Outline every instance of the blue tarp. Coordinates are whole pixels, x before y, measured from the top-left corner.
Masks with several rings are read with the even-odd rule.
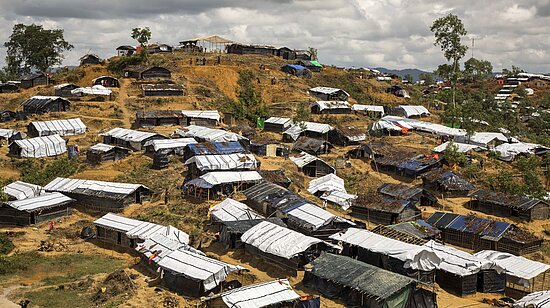
[[[243,147],[239,142],[235,141],[236,142],[210,142],[194,144],[189,144],[188,148],[191,154],[190,156],[203,155],[219,155],[228,154],[243,153],[247,151]]]
[[[285,65],[285,66],[293,68],[297,70],[304,70],[307,68],[305,67],[300,65],[288,64],[289,65]]]
[[[406,173],[417,173],[421,172],[425,169],[427,169],[430,165],[414,160],[408,160],[397,166],[398,170],[405,170]]]
[[[435,212],[427,221],[432,225],[434,225],[438,228],[455,230],[461,232],[471,233],[483,236],[498,238],[502,237],[507,232],[511,225],[509,223],[462,215],[447,213]]]

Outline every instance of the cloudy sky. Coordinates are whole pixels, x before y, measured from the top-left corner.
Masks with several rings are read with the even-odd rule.
[[[130,37],[131,28],[149,26],[153,33],[152,41],[173,44],[188,38],[217,34],[239,42],[265,44],[305,49],[310,46],[318,49],[321,62],[342,66],[402,68],[418,68],[431,71],[444,61],[440,50],[433,46],[433,35],[428,28],[434,20],[451,12],[462,19],[469,34],[463,41],[469,45],[475,37],[474,57],[491,61],[496,70],[514,65],[533,72],[550,72],[550,6],[550,0],[528,0],[522,1],[500,0],[459,0],[449,1],[427,0],[180,0],[0,0],[0,42],[7,41],[14,23],[36,23],[48,28],[64,28],[66,39],[76,47],[66,54],[64,65],[75,65],[81,55],[90,52],[105,57],[114,56],[116,47],[123,44],[136,44]],[[0,65],[4,64],[5,48],[0,46]]]

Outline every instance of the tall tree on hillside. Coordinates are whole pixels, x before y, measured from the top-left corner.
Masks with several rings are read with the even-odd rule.
[[[469,79],[476,80],[485,80],[491,77],[493,72],[493,66],[489,61],[485,60],[479,60],[472,57],[464,63],[464,73]]]
[[[37,69],[41,71],[46,71],[50,66],[60,64],[63,59],[63,51],[70,50],[74,47],[64,39],[64,29],[56,29],[48,30],[43,28],[43,26],[34,24],[29,25],[21,24],[17,24],[13,27],[13,31],[9,39],[4,45],[7,49],[6,61],[7,65],[5,71],[8,76],[18,76],[30,73],[32,69]]]
[[[142,48],[142,54],[146,54],[147,50],[146,50],[148,43],[151,38],[152,34],[149,27],[146,27],[142,28],[133,28],[132,30],[131,37],[136,40],[137,40],[140,45]]]
[[[308,47],[308,51],[311,57],[311,60],[313,60],[317,61],[318,59],[318,50],[317,48],[309,47]]]
[[[434,83],[433,75],[428,73],[422,73],[419,75],[419,79],[424,82],[425,85],[430,85]]]
[[[507,69],[505,68],[502,70],[503,74],[509,77],[513,77],[519,75],[517,74],[522,73],[525,71],[520,68],[514,65],[512,65],[511,69]]]
[[[455,101],[456,83],[458,78],[459,64],[460,59],[464,57],[467,51],[468,47],[461,43],[461,37],[466,35],[467,32],[461,20],[456,15],[450,14],[434,21],[430,29],[434,33],[435,37],[434,46],[440,46],[447,61],[452,61],[452,72],[451,76],[452,90],[452,102],[455,106]]]

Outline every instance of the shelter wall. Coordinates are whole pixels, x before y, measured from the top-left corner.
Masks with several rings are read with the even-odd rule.
[[[204,287],[202,282],[193,280],[184,276],[175,274],[169,271],[164,271],[163,284],[168,288],[173,291],[184,295],[191,296],[197,298],[204,294]]]
[[[477,289],[477,275],[475,274],[470,275],[466,276],[460,276],[441,270],[437,270],[436,275],[436,282],[443,288],[449,292],[461,296],[475,294]]]

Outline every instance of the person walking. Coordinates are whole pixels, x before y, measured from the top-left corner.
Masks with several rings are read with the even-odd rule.
[[[169,194],[168,189],[165,189],[164,198],[164,204],[167,205],[169,200]]]

